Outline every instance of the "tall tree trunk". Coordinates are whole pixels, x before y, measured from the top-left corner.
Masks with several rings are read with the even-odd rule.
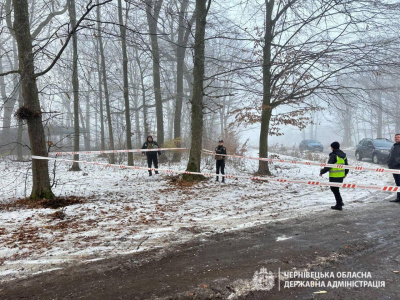
[[[114,142],[112,122],[109,96],[107,80],[107,75],[105,62],[104,47],[103,45],[100,24],[100,6],[98,6],[97,9],[98,32],[99,45],[100,49],[101,64],[102,72],[102,77],[103,81],[105,98],[106,102],[106,110],[108,127],[110,143],[110,150],[114,150]],[[114,164],[115,162],[115,155],[111,153],[110,158],[110,163]],[[97,4],[99,4],[99,0],[97,0]]]
[[[272,113],[271,96],[271,50],[273,35],[272,12],[274,5],[275,0],[265,0],[266,6],[266,16],[265,33],[264,40],[265,44],[263,48],[263,98],[261,118],[261,126],[259,144],[259,158],[268,158],[268,141],[269,129]],[[271,175],[267,161],[261,161],[260,159],[259,164],[258,173],[262,175]]]
[[[202,142],[203,126],[203,101],[204,89],[203,91],[204,73],[205,47],[205,40],[206,18],[212,0],[196,0],[196,29],[195,34],[194,57],[194,66],[193,75],[194,79],[193,86],[193,92],[191,114],[191,146],[188,164],[187,167],[187,171],[196,172],[200,172]]]
[[[383,138],[383,113],[382,109],[383,107],[382,98],[382,94],[379,90],[377,93],[376,109],[377,117],[377,134],[376,138]]]
[[[2,144],[8,144],[16,140],[12,138],[11,129],[11,124],[12,116],[15,104],[18,98],[18,88],[17,90],[18,81],[15,79],[13,80],[14,84],[14,88],[13,92],[9,95],[7,95],[6,90],[5,77],[1,76],[0,79],[0,88],[1,92],[0,94],[3,101],[3,119],[2,130],[3,128]],[[3,71],[3,57],[6,57],[1,53],[0,62],[0,73],[4,72]],[[11,66],[11,68],[16,69],[18,68],[17,62],[14,66]],[[11,149],[11,146],[7,146],[8,149]]]
[[[20,119],[18,119],[17,132],[17,159],[18,161],[22,161],[23,159],[23,136],[24,124],[22,120]],[[18,87],[18,105],[19,107],[23,106],[23,102],[22,93],[21,87]]]
[[[350,106],[346,103],[345,105],[345,109],[342,113],[342,117],[343,131],[344,135],[343,136],[343,141],[342,143],[344,147],[347,147],[351,145],[352,128],[351,123],[352,118],[351,117],[351,110]]]
[[[18,117],[17,122],[17,160],[22,162],[23,158],[23,153],[22,149],[23,145],[23,138],[22,140],[24,126],[24,122],[20,119]],[[18,85],[19,78],[15,77],[14,86],[15,87],[17,87],[16,96],[17,94],[18,107],[24,106],[23,105],[23,101],[21,85],[19,83]],[[18,68],[18,55],[16,41],[14,36],[13,42],[14,62],[14,69]]]
[[[77,35],[76,31],[72,34],[73,50],[73,55],[72,78],[73,93],[74,103],[74,151],[78,153],[80,146],[79,117],[79,89],[78,66],[78,58],[77,39]],[[68,8],[71,26],[74,29],[76,25],[76,17],[75,0],[68,0]],[[71,171],[81,171],[78,163],[74,162],[70,170]],[[74,154],[74,160],[79,160],[79,154]]]
[[[104,118],[104,114],[103,95],[102,74],[102,70],[100,61],[99,60],[99,55],[96,55],[96,61],[98,73],[98,82],[99,98],[98,96],[99,101],[99,105],[100,123],[100,150],[105,150],[105,137]],[[97,53],[99,53],[100,45],[100,39],[98,39],[97,44]]]
[[[91,88],[90,84],[87,84],[86,103],[85,122],[84,120],[85,126],[85,130],[84,139],[85,149],[86,151],[90,151],[91,149],[91,127],[90,120],[91,122],[90,115],[90,94]],[[91,81],[91,72],[89,72],[88,77],[88,83],[92,82]]]
[[[21,75],[22,94],[24,101],[24,106],[18,110],[18,116],[27,120],[29,137],[31,146],[31,154],[34,155],[47,157],[47,153],[44,130],[42,122],[42,117],[36,80],[34,72],[34,55],[32,51],[32,40],[30,32],[30,28],[28,8],[28,0],[13,0],[14,12],[14,28],[18,49],[20,75]],[[46,199],[55,198],[51,188],[48,167],[48,160],[43,160],[33,159],[32,164],[32,170],[33,182],[32,191],[30,197],[35,199],[48,198]]]
[[[135,83],[135,79],[137,78],[136,72],[137,73],[136,69],[133,63],[131,63],[130,72],[130,85],[134,87],[133,92],[134,103],[135,119],[135,126],[136,140],[135,144],[137,148],[140,148],[141,144],[142,135],[141,131],[139,113],[139,90],[138,92],[139,87],[137,83]]]
[[[143,116],[143,123],[144,133],[143,140],[147,140],[146,139],[150,132],[149,127],[147,110],[146,99],[146,91],[144,81],[144,71],[142,68],[138,53],[138,51],[136,48],[136,61],[139,68],[139,73],[141,88],[142,96]]]
[[[122,5],[121,0],[118,0],[118,9],[120,28],[121,39],[121,43],[123,58],[123,80],[124,84],[123,91],[125,106],[126,133],[126,137],[127,149],[132,149],[131,134],[132,136],[130,113],[130,108],[128,88],[129,87],[128,78],[128,62],[126,40],[126,29],[124,25],[122,10]],[[129,152],[128,155],[128,165],[133,167],[133,153]],[[125,19],[127,20],[128,16],[128,10],[127,10]]]
[[[189,4],[189,0],[183,0],[181,4],[179,15],[179,20],[178,37],[176,53],[177,60],[176,85],[176,100],[175,104],[174,125],[174,138],[175,144],[178,148],[182,146],[182,123],[181,125],[182,114],[183,94],[184,68],[186,49],[187,44],[189,35],[188,32],[190,32],[189,28],[185,28],[185,13]],[[178,163],[181,159],[181,152],[175,152],[173,156],[173,161]],[[191,25],[189,22],[189,27]]]
[[[163,108],[162,103],[161,89],[160,68],[160,60],[158,40],[157,33],[157,24],[161,7],[164,0],[146,0],[146,12],[149,30],[151,42],[153,66],[153,79],[155,98],[156,108],[157,130],[157,138],[158,144],[162,147],[164,140]]]

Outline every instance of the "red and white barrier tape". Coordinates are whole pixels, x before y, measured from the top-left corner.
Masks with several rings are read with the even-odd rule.
[[[358,166],[342,165],[330,164],[324,163],[310,162],[306,162],[290,160],[263,158],[249,157],[236,155],[232,155],[216,154],[209,150],[202,150],[203,153],[210,155],[220,155],[228,157],[232,157],[248,159],[266,161],[270,162],[285,163],[302,165],[313,166],[326,167],[330,167],[342,169],[348,169],[360,171],[370,171],[383,173],[400,174],[400,170],[396,169],[375,168]]]
[[[155,151],[176,150],[186,150],[189,148],[154,148],[152,149],[137,149],[117,150],[110,150],[90,151],[82,151],[62,152],[49,152],[49,155],[64,155],[83,154],[106,154],[119,153],[140,152],[148,152]]]
[[[294,180],[282,178],[272,178],[258,177],[238,175],[231,175],[225,174],[224,177],[229,178],[241,178],[246,179],[267,181],[283,183],[291,183],[311,185],[320,186],[331,186],[344,188],[348,188],[357,189],[355,188],[378,190],[390,192],[400,192],[400,187],[394,186],[372,186],[347,183],[322,182],[314,181]],[[125,169],[148,170],[169,173],[184,174],[188,174],[208,176],[222,176],[222,174],[210,173],[194,172],[184,171],[180,171],[168,169],[159,169],[142,167],[122,165],[103,163],[83,161],[66,159],[59,158],[55,158],[36,156],[32,156],[32,159],[49,160],[69,162],[74,162],[83,164],[87,164]]]

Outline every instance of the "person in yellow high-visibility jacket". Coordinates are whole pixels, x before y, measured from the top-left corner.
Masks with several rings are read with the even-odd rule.
[[[348,165],[348,161],[346,155],[340,148],[340,144],[337,142],[333,142],[331,145],[332,152],[329,155],[328,164]],[[320,177],[325,173],[329,172],[329,182],[335,182],[342,183],[344,179],[347,175],[349,171],[348,169],[336,168],[326,167],[320,170]],[[330,209],[341,210],[344,205],[339,189],[339,187],[331,187],[330,188],[334,195],[336,200],[336,205],[331,207]]]

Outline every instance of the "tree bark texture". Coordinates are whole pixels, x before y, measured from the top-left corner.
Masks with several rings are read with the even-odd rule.
[[[264,38],[265,44],[263,48],[263,98],[261,116],[261,126],[259,144],[259,158],[268,158],[268,142],[269,128],[272,114],[271,95],[272,97],[271,84],[271,50],[273,35],[272,12],[274,5],[275,0],[266,0],[266,15],[265,34]],[[262,175],[271,175],[269,168],[268,162],[259,160],[259,164],[258,173]]]
[[[32,40],[30,32],[28,5],[28,0],[13,0],[14,12],[14,30],[18,49],[19,67],[21,78],[22,93],[24,104],[18,111],[19,117],[26,119],[28,127],[28,131],[31,147],[31,154],[34,155],[47,157],[47,151],[41,111],[36,80],[34,72],[34,56],[32,50]],[[30,197],[34,199],[48,198],[46,199],[55,198],[51,188],[47,160],[41,160],[33,159],[32,164],[32,176],[33,180],[32,191]]]
[[[79,114],[79,88],[78,67],[78,63],[77,34],[75,30],[72,34],[73,57],[72,72],[72,79],[74,106],[74,151],[77,152],[80,150],[80,137]],[[75,0],[68,0],[68,9],[70,20],[71,28],[75,28],[76,24],[76,17]],[[73,171],[81,171],[78,162],[74,162],[70,170]],[[79,161],[79,154],[74,154],[74,160]]]
[[[191,146],[189,159],[187,167],[187,171],[196,172],[200,172],[202,142],[203,126],[203,100],[204,92],[203,88],[204,76],[205,42],[206,18],[211,1],[203,0],[196,0],[196,29],[195,34],[194,57],[194,66],[193,75],[194,79],[193,86],[193,92],[191,112]]]
[[[151,43],[153,67],[153,79],[154,89],[156,108],[157,130],[157,141],[161,148],[164,143],[164,132],[163,111],[161,90],[160,67],[160,58],[158,41],[157,32],[157,24],[161,7],[164,0],[146,0],[146,11]]]
[[[100,23],[100,6],[98,6],[97,9],[98,32],[98,36],[100,52],[101,61],[102,75],[104,90],[106,110],[107,119],[109,135],[110,143],[110,150],[114,150],[114,140],[112,123],[109,94],[107,79],[107,74],[105,60],[104,49],[101,32]],[[110,163],[114,164],[115,162],[115,156],[114,154],[110,154]],[[97,0],[97,5],[99,2],[99,0]]]
[[[126,41],[126,29],[124,25],[122,10],[122,5],[121,0],[118,0],[118,12],[119,18],[121,39],[121,43],[123,58],[123,91],[125,106],[126,135],[127,149],[132,149],[131,134],[132,130],[131,129],[130,106],[128,89],[129,85],[128,78],[128,61]],[[128,165],[133,167],[133,153],[129,152],[128,155]],[[126,20],[128,16],[126,13]]]
[[[190,28],[185,28],[185,15],[189,2],[188,0],[183,0],[181,4],[179,15],[178,32],[178,37],[176,53],[177,61],[177,67],[176,80],[177,84],[175,109],[174,120],[174,136],[175,144],[178,148],[182,146],[182,123],[181,125],[182,115],[183,94],[184,90],[183,88],[184,76],[184,69],[186,49],[187,44],[190,30]],[[181,158],[181,152],[176,152],[173,156],[173,162],[179,162]]]

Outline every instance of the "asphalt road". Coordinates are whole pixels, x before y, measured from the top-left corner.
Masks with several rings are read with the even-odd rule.
[[[7,299],[265,299],[399,299],[400,274],[395,272],[400,270],[400,232],[398,218],[400,210],[400,205],[388,202],[387,197],[392,195],[381,193],[372,195],[367,204],[362,198],[357,203],[345,206],[342,212],[329,210],[329,200],[324,212],[227,233],[211,235],[201,235],[195,240],[168,248],[134,255],[119,256],[115,258],[71,267],[0,285],[0,299]],[[328,272],[371,274],[369,278],[339,279],[344,282],[359,280],[365,281],[384,282],[385,287],[342,287],[336,288],[288,287],[299,279],[279,280],[278,271],[291,271]],[[264,286],[254,285],[255,272],[260,271],[263,266],[273,273],[272,288],[266,291]],[[315,292],[326,292],[320,295]]]

